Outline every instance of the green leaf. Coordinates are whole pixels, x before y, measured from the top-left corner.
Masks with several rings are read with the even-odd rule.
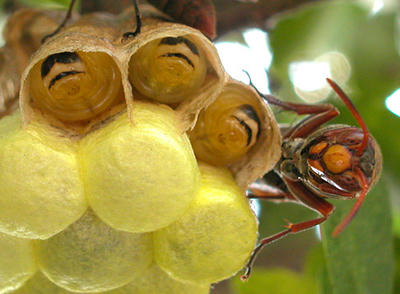
[[[255,261],[255,266],[264,264],[300,268],[304,264],[302,260],[309,248],[319,243],[315,230],[309,230],[300,234],[290,235],[276,242],[271,243],[262,250]],[[275,203],[261,200],[261,213],[259,217],[259,238],[260,240],[282,231],[287,223],[285,220],[295,223],[304,221],[315,217],[315,212],[302,205],[291,203]]]
[[[394,241],[395,249],[395,255],[396,269],[394,281],[394,293],[400,293],[400,237],[396,237]]]
[[[325,290],[331,290],[331,287],[326,285],[330,285],[329,279],[327,271],[325,258],[322,244],[320,242],[318,245],[310,249],[306,257],[303,271],[304,275],[308,276],[314,280],[317,288],[318,288],[318,293],[323,294],[331,294],[333,293]]]
[[[347,214],[353,203],[348,203],[351,201],[335,201],[336,210],[323,227],[322,231],[325,256],[330,284],[325,292],[335,294],[391,294],[392,290],[394,265],[391,216],[391,208],[387,190],[383,180],[370,192],[358,214],[351,223],[337,238],[333,238],[331,235],[335,227],[344,217]]]
[[[71,0],[19,0],[17,1],[27,6],[34,7],[44,9],[55,9],[68,8],[69,4],[70,4]]]
[[[231,284],[235,294],[294,294],[292,293],[301,294],[318,294],[314,281],[310,277],[301,275],[291,270],[281,268],[269,269],[254,268],[253,272],[248,282],[242,282],[237,278],[232,280]]]
[[[396,237],[400,237],[400,214],[397,207],[395,211],[393,211],[393,228],[394,234]]]

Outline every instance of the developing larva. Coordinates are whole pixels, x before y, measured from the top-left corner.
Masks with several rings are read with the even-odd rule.
[[[260,115],[257,109],[257,105],[247,97],[245,91],[241,92],[238,88],[231,88],[227,87],[219,96],[214,103],[210,105],[207,109],[201,112],[195,127],[189,135],[197,158],[212,164],[220,166],[229,165],[247,153],[251,147],[255,145],[260,136],[261,128]]]
[[[129,78],[134,88],[143,95],[156,101],[169,104],[174,103],[179,103],[200,88],[204,82],[207,70],[206,61],[201,50],[196,45],[189,37],[180,36],[178,37],[167,37],[160,39],[154,40],[143,46],[131,59],[129,65]]]
[[[65,52],[53,54],[49,56],[41,62],[35,65],[31,74],[30,85],[32,93],[32,99],[40,108],[52,114],[58,119],[62,121],[73,122],[90,119],[98,115],[123,98],[122,94],[121,77],[117,67],[110,57],[107,54],[98,52],[81,52]]]

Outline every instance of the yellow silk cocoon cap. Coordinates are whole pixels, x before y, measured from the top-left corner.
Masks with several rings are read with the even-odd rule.
[[[37,269],[33,251],[32,240],[18,238],[1,233],[0,234],[0,293],[8,292],[8,291],[19,287],[35,273]]]
[[[160,106],[148,103],[134,102],[132,115],[134,122],[130,122],[126,113],[120,116],[105,127],[89,135],[82,140],[81,151],[80,155],[83,163],[83,177],[85,185],[85,190],[92,208],[100,218],[114,228],[131,232],[147,232],[157,230],[170,224],[183,214],[193,200],[198,189],[199,175],[197,163],[188,138],[179,128],[179,122],[174,111],[166,106]]]
[[[113,290],[102,292],[95,292],[99,294],[209,294],[210,285],[200,285],[184,283],[175,280],[170,277],[156,265],[154,263],[151,267],[145,270],[132,282],[125,286]],[[20,288],[16,291],[12,292],[14,294],[72,294],[77,292],[72,292],[58,286],[52,282],[40,272],[38,272]]]
[[[200,285],[180,282],[172,278],[155,264],[153,264],[150,268],[143,272],[136,280],[124,287],[106,293],[109,294],[176,294],[208,294],[210,289],[210,285],[208,284]]]
[[[14,236],[35,239],[45,239],[61,231],[80,217],[86,209],[87,205],[83,190],[83,185],[79,174],[75,147],[69,139],[59,137],[51,132],[48,127],[38,124],[31,124],[22,130],[21,116],[19,112],[5,117],[0,121],[0,231]]]
[[[155,259],[159,266],[174,277],[181,280],[202,283],[213,283],[229,277],[245,266],[255,245],[257,237],[257,221],[244,194],[237,186],[228,170],[223,168],[216,168],[204,164],[200,166],[201,174],[201,186],[195,199],[187,212],[177,221],[171,225],[154,233]]]
[[[35,243],[39,267],[50,280],[59,286],[75,292],[98,292],[110,290],[123,286],[134,280],[150,265],[152,258],[152,241],[151,234],[136,234],[118,231],[113,229],[101,221],[92,211],[88,211],[84,216],[65,230],[47,240],[40,240]]]
[[[72,292],[59,287],[49,280],[39,271],[20,288],[16,291],[12,292],[12,294],[72,294],[77,292]]]

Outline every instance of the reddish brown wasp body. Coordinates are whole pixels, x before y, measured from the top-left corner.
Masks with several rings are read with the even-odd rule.
[[[283,137],[282,156],[274,170],[248,188],[248,197],[282,202],[288,201],[302,204],[319,213],[321,217],[295,224],[289,223],[283,231],[262,240],[253,253],[242,279],[247,279],[256,256],[261,249],[266,245],[289,234],[306,230],[324,222],[334,210],[334,206],[325,200],[325,198],[356,199],[355,205],[333,232],[333,236],[337,236],[350,222],[361,206],[369,189],[373,186],[378,178],[382,165],[381,153],[378,145],[369,132],[362,118],[350,100],[337,84],[327,78],[328,83],[343,101],[356,119],[361,129],[346,125],[331,125],[320,128],[320,126],[339,115],[339,111],[332,104],[314,105],[299,104],[280,101],[275,97],[261,94],[269,103],[300,114],[311,114],[293,127],[281,127]]]
[[[195,28],[199,30],[204,34],[211,39],[214,39],[216,35],[216,14],[214,5],[212,0],[148,0],[148,2],[162,11],[173,18],[174,20]]]

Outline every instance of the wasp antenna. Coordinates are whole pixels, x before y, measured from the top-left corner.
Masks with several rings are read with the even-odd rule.
[[[287,105],[291,105],[290,103],[284,102],[278,99],[271,95],[268,95],[261,93],[253,83],[249,73],[245,70],[243,69],[242,71],[248,76],[249,80],[249,84],[257,93],[257,94],[270,104],[282,107],[284,109],[289,110],[293,110]]]
[[[123,37],[124,39],[137,36],[141,31],[142,24],[140,11],[138,5],[138,0],[133,0],[133,4],[135,12],[136,24],[136,28],[134,32],[128,32],[124,33]]]
[[[250,74],[244,69],[241,70],[247,75],[247,76],[249,80],[249,86],[251,86],[258,94],[258,95],[262,97],[263,99],[268,101],[267,96],[268,96],[270,95],[266,95],[260,92],[257,87],[256,87],[252,81]],[[266,73],[267,75],[267,72]]]
[[[64,28],[66,24],[69,20],[71,17],[74,6],[76,2],[76,0],[71,0],[68,10],[64,19],[60,25],[59,25],[55,31],[43,37],[41,41],[42,44],[46,42],[46,40],[60,32],[62,28]]]
[[[353,207],[349,213],[334,230],[332,234],[333,238],[339,235],[347,226],[355,216],[359,209],[360,209],[363,202],[368,191],[368,184],[366,179],[363,173],[360,169],[355,170],[361,181],[362,186],[362,190]]]
[[[342,100],[350,111],[362,129],[364,133],[364,135],[362,143],[357,153],[360,157],[364,151],[367,146],[367,144],[369,136],[369,132],[367,127],[363,119],[358,111],[350,99],[338,85],[332,80],[328,78],[326,78],[327,81],[332,88],[336,93]]]
[[[249,80],[249,85],[252,87],[258,92],[257,88],[255,86],[252,81],[250,74],[244,69],[241,70],[247,75],[247,76]]]

